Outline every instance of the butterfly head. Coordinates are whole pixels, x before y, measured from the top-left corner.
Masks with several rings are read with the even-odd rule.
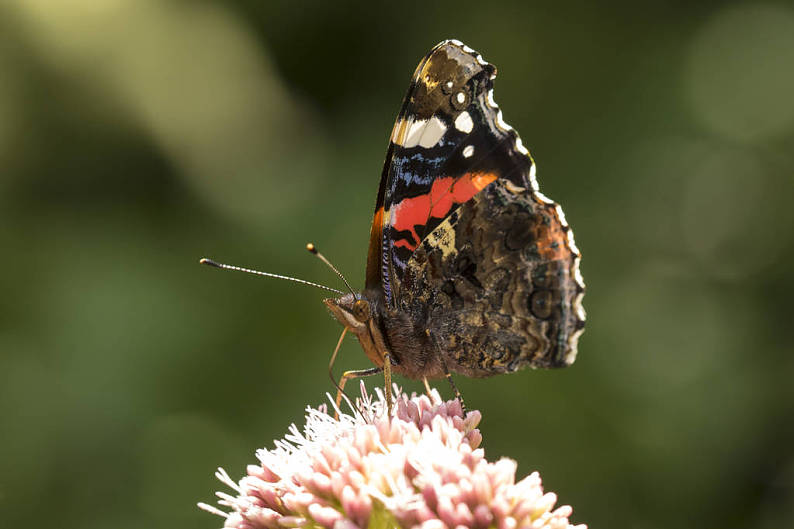
[[[378,309],[371,299],[366,299],[365,295],[349,293],[337,298],[324,299],[324,302],[336,319],[347,329],[356,335],[367,357],[377,366],[383,366],[383,354],[386,349],[384,337],[378,324],[380,320],[377,313]]]
[[[367,328],[367,324],[371,317],[371,305],[367,300],[350,293],[337,298],[328,298],[323,301],[337,320],[343,325],[352,331],[357,334],[362,332]]]

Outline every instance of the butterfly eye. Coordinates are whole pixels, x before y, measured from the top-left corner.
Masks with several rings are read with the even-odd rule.
[[[462,110],[468,107],[470,100],[470,96],[468,90],[463,89],[454,93],[450,96],[450,102],[452,107],[456,110]]]
[[[369,303],[364,300],[357,300],[354,304],[352,310],[354,316],[358,321],[363,323],[369,319],[370,315],[370,310]]]

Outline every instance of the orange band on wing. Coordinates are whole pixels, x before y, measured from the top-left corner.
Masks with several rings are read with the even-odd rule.
[[[368,252],[366,286],[377,285],[381,283],[381,261],[382,247],[383,217],[384,211],[383,206],[379,206],[375,213],[371,227],[370,240]]]

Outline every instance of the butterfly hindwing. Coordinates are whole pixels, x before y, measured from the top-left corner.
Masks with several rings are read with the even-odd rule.
[[[398,310],[413,314],[415,321],[422,321],[431,334],[436,347],[445,354],[450,369],[468,376],[483,376],[514,371],[523,367],[564,367],[575,360],[578,336],[584,326],[584,311],[581,304],[584,287],[577,279],[579,256],[569,242],[568,227],[559,216],[556,204],[548,203],[527,194],[521,189],[499,180],[454,212],[426,238],[409,260],[403,280],[404,287]]]

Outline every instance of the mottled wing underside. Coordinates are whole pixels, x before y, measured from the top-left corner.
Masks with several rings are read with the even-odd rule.
[[[575,360],[578,337],[584,327],[585,314],[581,304],[584,288],[578,269],[579,256],[557,205],[498,180],[452,214],[426,238],[410,259],[405,274],[400,309],[412,313],[417,321],[423,320],[451,370],[470,376],[485,376],[518,370],[524,367],[561,367],[569,365]]]

